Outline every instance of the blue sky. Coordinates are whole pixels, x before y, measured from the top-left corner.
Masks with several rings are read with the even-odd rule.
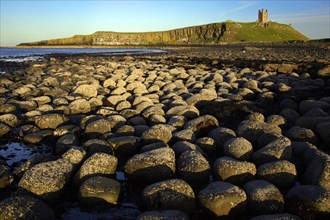
[[[310,38],[330,38],[330,0],[325,0],[282,0],[231,1],[215,0],[207,1],[195,0],[191,1],[185,0],[173,0],[165,1],[157,0],[142,1],[138,0],[128,1],[115,1],[105,0],[101,1],[83,0],[66,1],[62,0],[38,0],[34,1],[24,0],[0,0],[0,46],[14,46],[22,42],[28,42],[72,36],[76,34],[89,34],[99,31],[137,32],[166,30],[228,20],[241,21],[256,21],[258,9],[265,8],[269,9],[269,20],[289,24]]]

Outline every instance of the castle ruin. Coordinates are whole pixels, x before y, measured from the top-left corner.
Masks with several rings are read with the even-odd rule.
[[[263,8],[262,10],[258,10],[258,18],[257,23],[258,23],[263,26],[266,26],[268,23],[268,9],[264,10]]]

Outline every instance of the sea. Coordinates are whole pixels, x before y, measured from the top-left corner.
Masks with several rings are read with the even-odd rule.
[[[140,54],[159,53],[163,53],[167,51],[157,49],[141,48],[8,48],[0,47],[0,61],[11,62],[19,62],[40,60],[44,59],[45,55],[58,54],[94,54],[100,54],[112,56],[117,55],[133,55]]]

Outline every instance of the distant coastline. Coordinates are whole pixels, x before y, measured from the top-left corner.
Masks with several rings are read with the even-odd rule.
[[[17,46],[19,48],[29,47],[30,48],[36,47],[40,48],[45,47],[54,46],[70,48],[104,48],[123,47],[133,47],[175,45],[216,45],[226,43],[249,42],[279,42],[297,40],[308,40],[308,38],[289,25],[272,22],[268,22],[267,25],[262,25],[256,22],[245,22],[225,21],[227,22],[222,22],[165,31],[159,32],[141,32],[133,33],[111,32],[99,31],[89,35],[76,35],[72,37],[57,39],[38,41],[39,42],[22,43]]]

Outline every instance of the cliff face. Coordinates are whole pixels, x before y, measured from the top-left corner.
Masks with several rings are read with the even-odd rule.
[[[269,23],[268,27],[266,28],[260,26],[254,22],[252,23],[223,22],[191,27],[159,32],[126,33],[112,32],[99,32],[89,35],[77,35],[67,38],[48,40],[30,43],[23,43],[18,46],[58,46],[62,45],[97,46],[122,45],[153,45],[176,44],[208,44],[224,42],[260,41],[276,41],[299,40],[307,40],[307,38],[290,26],[276,23]]]

